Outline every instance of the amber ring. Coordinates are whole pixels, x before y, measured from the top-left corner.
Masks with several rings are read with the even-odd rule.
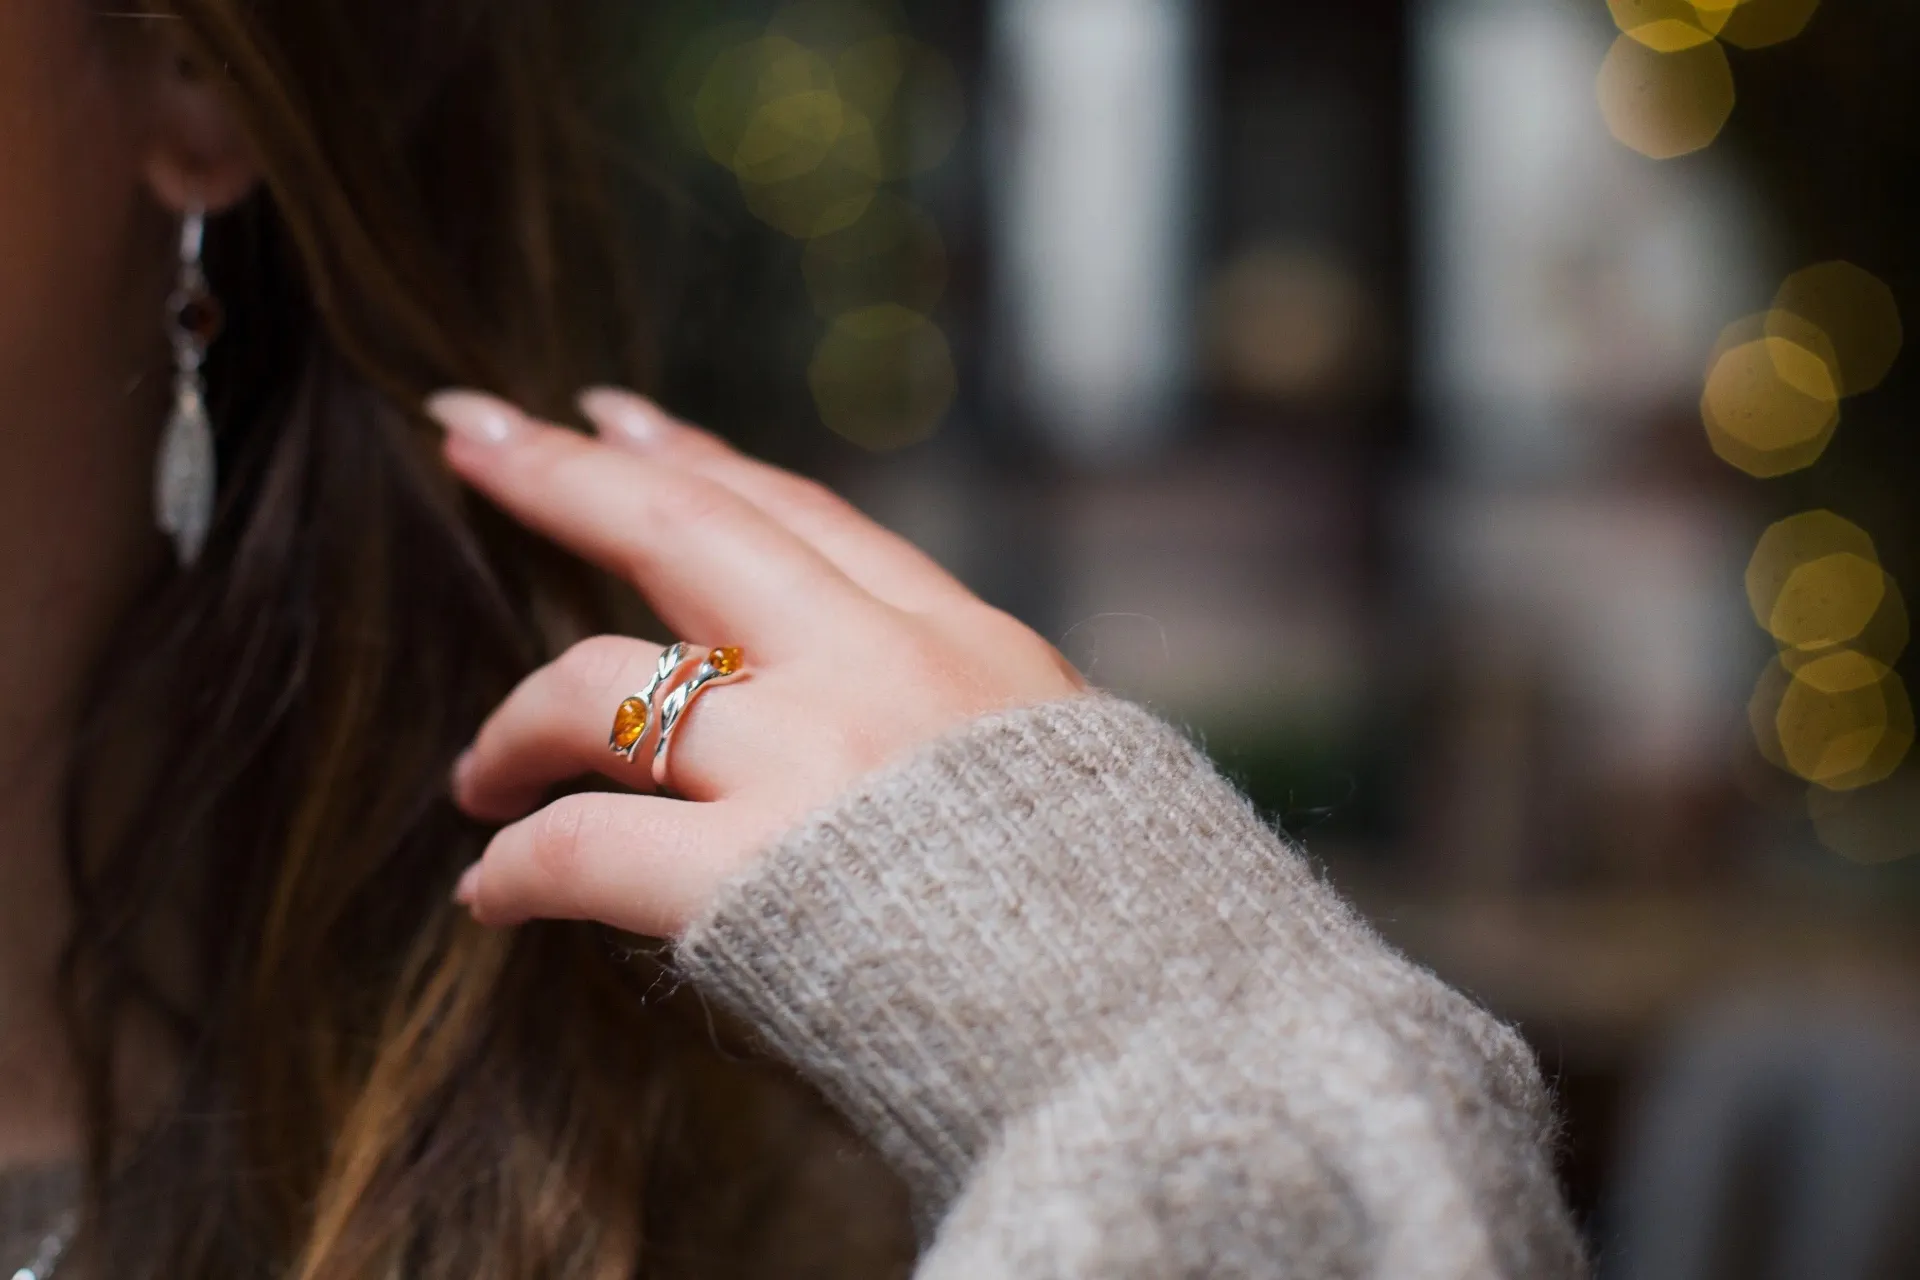
[[[690,645],[680,643],[667,648],[659,658],[654,674],[642,690],[622,701],[615,713],[609,739],[609,750],[631,762],[655,717],[655,703],[660,690],[687,661],[693,652]]]
[[[652,762],[652,776],[656,787],[666,789],[669,748],[673,734],[696,697],[707,687],[737,679],[745,673],[742,651],[736,647],[722,647],[711,650],[693,674],[669,692],[659,710],[659,731]]]

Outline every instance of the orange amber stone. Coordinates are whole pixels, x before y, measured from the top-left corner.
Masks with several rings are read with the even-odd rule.
[[[735,674],[741,669],[743,658],[742,650],[738,647],[726,647],[713,649],[706,660],[722,676]]]
[[[645,733],[648,721],[646,702],[638,698],[628,698],[620,704],[614,719],[611,743],[612,750],[624,752],[633,747]]]

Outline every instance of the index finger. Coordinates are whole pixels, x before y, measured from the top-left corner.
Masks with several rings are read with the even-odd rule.
[[[745,643],[762,652],[820,626],[849,607],[877,603],[811,547],[743,498],[710,479],[590,440],[575,432],[533,421],[508,403],[465,391],[439,393],[428,403],[428,412],[448,429],[445,456],[461,476],[522,523],[633,583],[665,623],[684,637],[707,643]]]

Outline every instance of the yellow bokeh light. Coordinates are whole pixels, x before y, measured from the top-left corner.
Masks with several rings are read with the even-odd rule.
[[[1793,672],[1775,717],[1780,752],[1790,770],[1803,779],[1831,790],[1850,790],[1882,780],[1896,769],[1912,744],[1913,730],[1912,710],[1901,680],[1889,667],[1861,654],[1844,649],[1807,663]]]
[[[1692,4],[1687,0],[1608,0],[1609,11],[1620,32],[1658,53],[1673,53],[1708,43],[1727,22],[1732,10]]]
[[[1776,609],[1776,625],[1799,628],[1799,634],[1810,637],[1807,643],[1795,646],[1775,638],[1782,646],[1780,659],[1791,673],[1842,646],[1890,666],[1899,661],[1911,640],[1910,621],[1902,593],[1893,577],[1880,570],[1877,587],[1864,581],[1865,572],[1857,558],[1852,558],[1854,583],[1817,582],[1802,600],[1809,616],[1791,620],[1784,609]],[[1815,636],[1851,630],[1858,624],[1857,632],[1845,639],[1821,643]],[[1863,624],[1857,618],[1869,600],[1877,600]]]
[[[817,313],[827,319],[866,307],[890,302],[922,314],[930,312],[944,294],[948,277],[948,258],[938,227],[926,212],[892,194],[880,193],[853,225],[810,241],[803,252],[802,269]]]
[[[1726,326],[1718,336],[1707,363],[1709,371],[1722,355],[1738,346],[1768,338],[1784,339],[1819,358],[1827,367],[1826,381],[1831,381],[1836,388],[1840,387],[1838,354],[1829,336],[1817,325],[1795,313],[1774,308],[1745,316]]]
[[[1812,650],[1845,643],[1859,637],[1885,601],[1889,579],[1879,565],[1856,554],[1843,552],[1825,556],[1795,567],[1784,584],[1764,625],[1776,641],[1793,649]]]
[[[832,65],[813,51],[784,37],[769,36],[724,48],[712,59],[694,102],[694,120],[709,157],[724,167],[737,170],[743,141],[769,106],[790,98],[802,98],[818,103],[819,95],[835,93]],[[762,164],[769,138],[763,137],[759,144]]]
[[[1911,638],[1910,619],[1903,595],[1893,577],[1882,572],[1878,606],[1857,635],[1844,642],[1845,646],[1891,666],[1903,657]],[[1791,669],[1822,654],[1822,646],[1783,651],[1783,659]]]
[[[927,439],[936,432],[957,395],[957,378],[948,341],[927,316],[892,303],[855,310],[835,320],[818,346],[809,369],[809,381],[820,416],[829,428],[857,445],[876,451],[895,449]]]
[[[747,208],[762,221],[796,239],[808,240],[849,228],[865,214],[879,190],[881,165],[872,130],[865,116],[848,109],[843,117],[841,131],[825,158],[812,169],[786,180],[762,184],[742,180],[741,189]]]
[[[790,180],[812,172],[827,158],[845,127],[848,115],[839,95],[831,90],[811,90],[774,99],[754,112],[742,132],[731,166],[743,182],[765,185]]]
[[[1765,338],[1734,348],[1721,356],[1710,371],[1702,398],[1701,412],[1708,425],[1762,455],[1802,449],[1831,431],[1839,416],[1839,395],[1827,366],[1816,354],[1784,338]]]
[[[1838,361],[1835,366],[1840,394],[1850,396],[1870,390],[1882,381],[1896,361],[1904,340],[1898,305],[1890,288],[1865,270],[1841,260],[1811,266],[1788,277],[1774,299],[1775,313],[1799,317],[1828,335]]]
[[[766,31],[743,38],[737,26],[714,27],[695,39],[668,76],[676,126],[716,162],[736,174],[747,209],[767,224],[797,239],[810,240],[844,230],[865,215],[882,183],[924,172],[947,158],[965,123],[964,101],[958,75],[939,52],[899,32],[899,5],[879,0],[804,0],[778,11]]]
[[[1614,43],[1601,67],[1596,86],[1601,113],[1611,134],[1625,146],[1654,159],[1668,159],[1703,149],[1716,139],[1733,111],[1735,92],[1731,69],[1719,42],[1711,40],[1672,52],[1657,52],[1630,35],[1621,35]]]
[[[1723,329],[1708,361],[1708,390],[1703,395],[1701,410],[1710,445],[1723,460],[1756,478],[1769,478],[1805,468],[1820,458],[1838,428],[1836,354],[1824,331],[1799,316],[1778,310],[1746,316]],[[1754,346],[1742,356],[1729,359],[1732,352]],[[1823,423],[1809,433],[1808,426],[1818,418]]]
[[[1829,511],[1805,512],[1771,526],[1760,539],[1744,575],[1752,615],[1783,649],[1782,660],[1790,672],[1797,672],[1841,645],[1887,666],[1899,660],[1910,640],[1910,619],[1898,584],[1880,566],[1872,539],[1864,530]]]
[[[1805,566],[1852,556],[1877,569],[1881,565],[1872,538],[1864,529],[1827,509],[1803,512],[1771,524],[1760,536],[1743,577],[1754,619],[1772,635],[1773,621],[1789,582]]]
[[[1832,851],[1852,861],[1868,865],[1891,863],[1920,853],[1920,769],[1909,766],[1878,784],[1839,793],[1818,787],[1808,789],[1807,809],[1821,842]]]
[[[1741,48],[1753,49],[1783,42],[1800,35],[1817,10],[1821,0],[1743,0],[1731,8],[1718,33],[1720,38]]]

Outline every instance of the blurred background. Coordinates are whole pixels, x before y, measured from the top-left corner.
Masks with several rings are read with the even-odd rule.
[[[1920,13],[1892,0],[899,0],[661,0],[634,17],[647,65],[633,93],[676,224],[663,259],[667,404],[776,460],[825,479],[1055,640],[1094,679],[1185,723],[1397,945],[1526,1030],[1563,1100],[1562,1177],[1607,1276],[1864,1278],[1920,1272],[1920,807],[1904,590],[1920,585],[1914,360],[1903,358],[1903,315],[1920,306],[1916,163]]]

